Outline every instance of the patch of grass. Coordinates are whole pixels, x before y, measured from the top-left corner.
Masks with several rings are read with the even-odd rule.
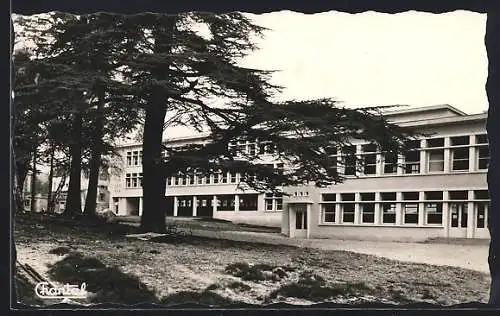
[[[341,284],[336,284],[328,287],[324,278],[318,275],[308,271],[304,271],[300,276],[299,281],[283,285],[269,295],[269,299],[273,299],[279,296],[287,297],[291,297],[309,300],[312,301],[322,301],[341,296],[347,297],[354,296],[367,295],[372,294],[373,290],[367,286],[362,282],[357,282]]]
[[[283,268],[279,267],[275,267],[268,264],[262,264],[250,265],[244,262],[239,262],[228,265],[225,270],[225,272],[234,276],[239,277],[243,280],[248,281],[261,281],[268,280],[277,281],[283,278],[288,276],[288,274]]]
[[[168,296],[162,298],[160,301],[161,304],[171,305],[174,304],[195,303],[212,306],[222,306],[229,305],[235,303],[234,301],[230,299],[209,291],[198,292],[194,291],[181,291]]]
[[[67,247],[61,246],[62,247],[57,247],[53,249],[52,248],[49,252],[49,254],[63,255],[67,254],[71,252],[71,249]]]
[[[49,274],[54,280],[66,283],[79,285],[85,281],[88,291],[96,294],[91,297],[91,301],[97,303],[107,302],[131,304],[145,302],[154,302],[156,298],[153,292],[149,290],[145,284],[139,281],[137,277],[125,274],[115,267],[108,267],[95,258],[85,257],[78,253],[71,253],[67,257],[51,266],[49,270]]]
[[[250,286],[242,282],[236,281],[229,283],[227,287],[231,289],[243,291],[248,291],[252,288]]]

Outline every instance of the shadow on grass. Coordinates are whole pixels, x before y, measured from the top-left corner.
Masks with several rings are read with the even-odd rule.
[[[288,276],[288,272],[295,270],[290,267],[283,267],[273,266],[266,264],[262,264],[250,265],[245,262],[236,262],[225,267],[225,272],[235,277],[239,277],[243,280],[248,281],[255,281],[255,282],[267,280],[278,281]]]
[[[192,291],[184,291],[178,292],[162,298],[159,303],[163,305],[190,304],[188,303],[205,305],[217,307],[221,307],[239,303],[230,299],[208,290],[200,292]]]
[[[375,294],[373,289],[370,288],[361,282],[355,283],[350,283],[338,284],[327,286],[324,278],[316,274],[306,271],[304,271],[300,276],[298,281],[282,285],[282,286],[269,294],[269,299],[274,299],[279,296],[284,297],[292,297],[317,302],[339,297],[357,297],[365,295],[371,295]]]
[[[93,293],[90,298],[91,303],[114,303],[131,304],[156,302],[156,298],[154,292],[148,289],[146,285],[140,281],[137,277],[126,274],[114,267],[108,267],[95,258],[82,256],[80,253],[71,253],[66,257],[50,267],[49,274],[56,281],[75,285],[79,285],[85,282],[87,286],[87,291]]]

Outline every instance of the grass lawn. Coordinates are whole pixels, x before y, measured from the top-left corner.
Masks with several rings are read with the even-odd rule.
[[[353,304],[370,302],[402,304],[423,302],[444,305],[472,302],[487,302],[490,277],[483,273],[457,268],[398,262],[373,256],[341,251],[330,251],[189,237],[173,242],[159,242],[131,240],[123,236],[135,231],[130,225],[110,224],[89,225],[75,222],[64,223],[39,217],[21,215],[16,218],[15,239],[19,262],[30,265],[42,275],[53,281],[74,284],[87,283],[87,289],[90,293],[87,303],[111,302],[128,304],[146,302],[165,303],[169,304],[193,302],[219,306],[234,303],[267,304],[281,302],[296,304],[310,304],[320,302],[328,302]],[[33,303],[33,296],[23,279],[19,291],[22,303]]]

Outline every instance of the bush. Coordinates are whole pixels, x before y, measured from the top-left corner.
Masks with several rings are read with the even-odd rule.
[[[63,255],[67,254],[71,252],[71,249],[67,247],[57,247],[55,248],[50,250],[49,253],[50,254]]]
[[[243,291],[247,291],[251,289],[252,288],[248,285],[242,282],[237,281],[233,281],[235,282],[232,282],[227,286],[228,288]]]

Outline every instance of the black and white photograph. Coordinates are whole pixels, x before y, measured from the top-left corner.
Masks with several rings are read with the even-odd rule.
[[[167,307],[197,305],[206,308],[285,305],[299,308],[328,303],[343,307],[382,306],[390,308],[423,306],[445,308],[472,303],[493,306],[500,304],[499,254],[499,185],[494,162],[498,158],[494,107],[500,108],[499,87],[493,80],[500,49],[489,47],[500,38],[500,14],[459,9],[438,14],[413,10],[393,14],[366,10],[355,14],[334,10],[312,13],[283,9],[261,13],[239,11],[215,12],[206,11],[121,13],[97,10],[89,14],[52,10],[33,14],[11,11],[11,154],[12,288],[17,308],[49,308],[62,305],[91,309],[105,303],[125,309],[144,304]]]

